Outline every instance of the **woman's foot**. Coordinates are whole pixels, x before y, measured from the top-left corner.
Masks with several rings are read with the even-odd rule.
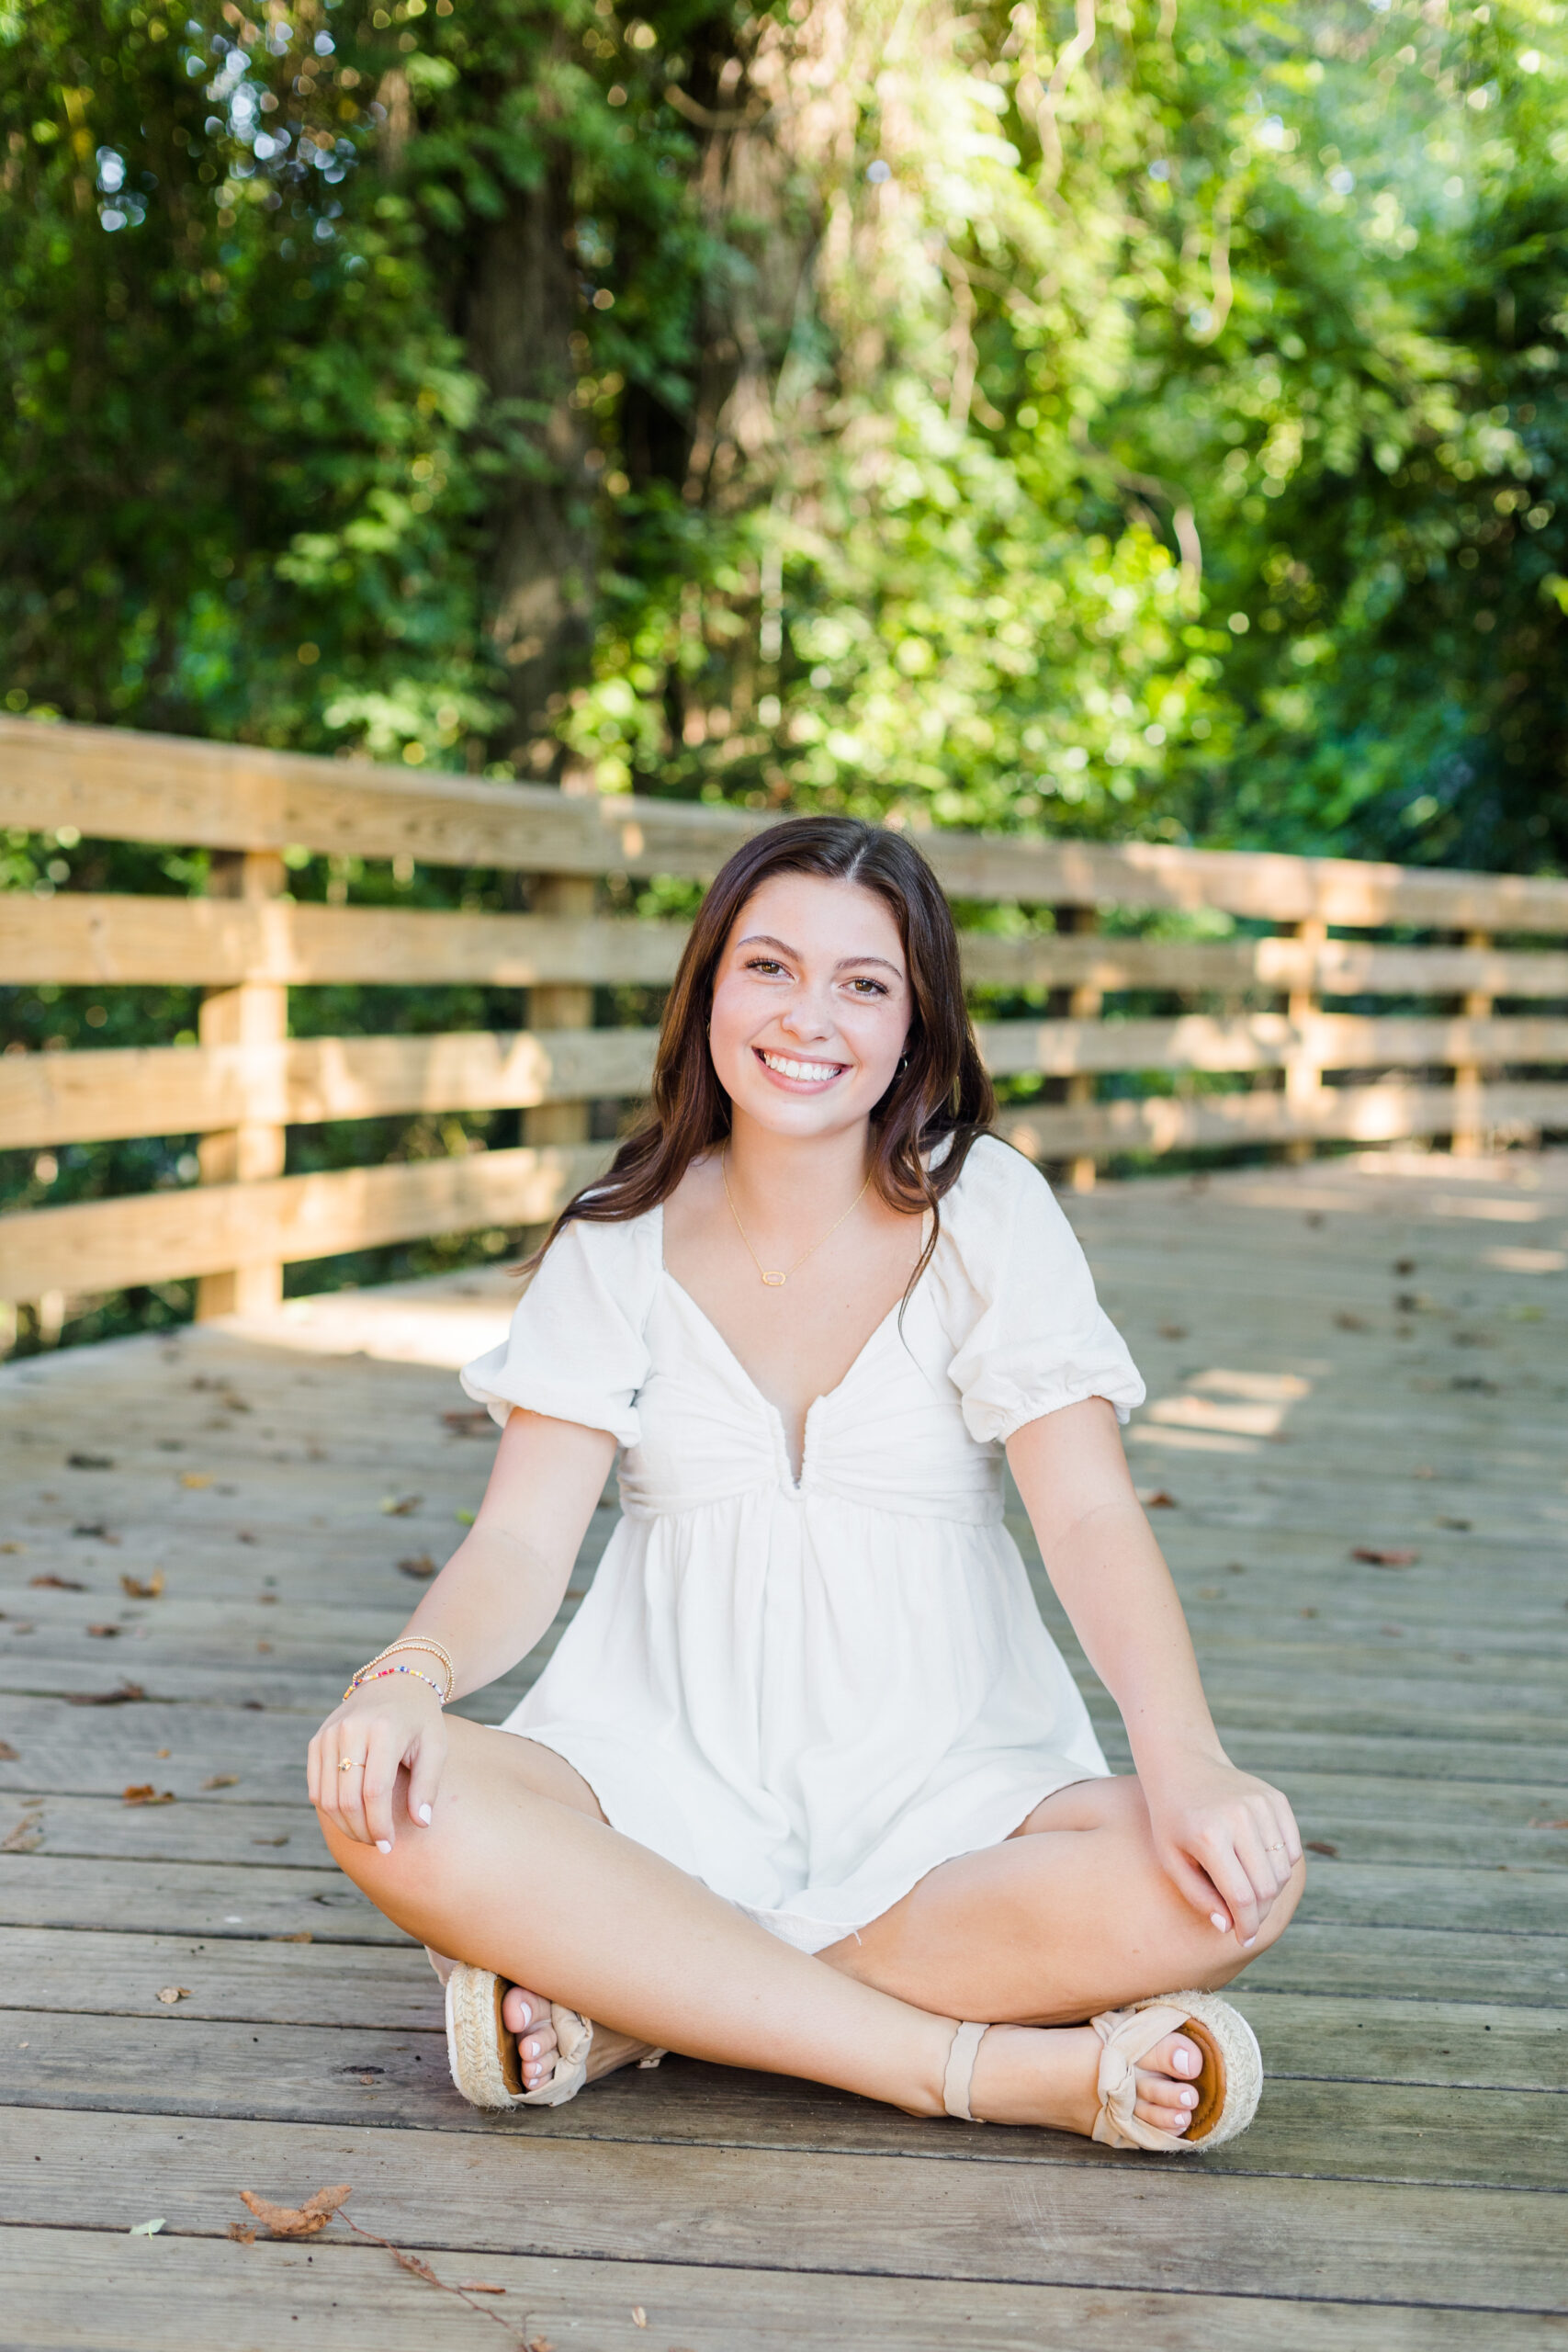
[[[1098,2085],[1102,2042],[1091,2027],[1042,2029],[997,2024],[985,2034],[976,2054],[969,2102],[975,2117],[995,2123],[1033,2124],[1090,2135],[1100,2104]],[[1178,2139],[1188,2129],[1201,2097],[1195,2086],[1202,2066],[1201,2053],[1190,2037],[1175,2032],[1158,2042],[1136,2069],[1136,2117],[1152,2128]]]
[[[550,2001],[514,1984],[507,1990],[502,2002],[502,2020],[508,2031],[516,2037],[525,2090],[533,2090],[549,2083],[554,2072],[557,2044]]]

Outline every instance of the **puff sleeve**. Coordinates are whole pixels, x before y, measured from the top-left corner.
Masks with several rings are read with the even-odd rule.
[[[1044,1179],[1025,1159],[995,1137],[983,1137],[973,1147],[958,1183],[942,1205],[953,1245],[948,1278],[950,1334],[957,1342],[949,1368],[970,1434],[979,1442],[1003,1442],[1026,1422],[1093,1395],[1111,1402],[1122,1423],[1145,1396],[1145,1385],[1118,1331],[1100,1306],[1082,1248]]]
[[[658,1267],[657,1219],[641,1218],[620,1224],[570,1223],[553,1244],[513,1312],[507,1341],[468,1363],[459,1374],[463,1390],[503,1426],[513,1406],[607,1431],[624,1447],[637,1444],[640,1432],[635,1400],[649,1369],[649,1353],[643,1335]]]

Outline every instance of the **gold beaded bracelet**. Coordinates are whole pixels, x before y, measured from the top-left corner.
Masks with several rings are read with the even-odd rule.
[[[375,1672],[369,1668],[361,1670],[344,1692],[341,1703],[367,1682],[399,1674],[407,1675],[423,1681],[435,1692],[440,1705],[444,1707],[446,1702],[446,1696],[433,1679],[414,1668],[404,1666],[387,1666]]]
[[[427,1653],[439,1660],[446,1669],[448,1678],[445,1697],[449,1698],[455,1686],[456,1669],[452,1657],[440,1643],[427,1637],[410,1636],[401,1638],[380,1652],[368,1662],[365,1671],[397,1655],[411,1650]]]

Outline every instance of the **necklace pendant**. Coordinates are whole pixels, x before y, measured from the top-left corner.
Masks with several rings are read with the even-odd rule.
[[[776,1288],[784,1287],[788,1277],[784,1272],[773,1272],[761,1270],[761,1281],[765,1286]]]

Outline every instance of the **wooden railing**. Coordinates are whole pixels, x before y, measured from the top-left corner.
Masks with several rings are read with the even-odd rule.
[[[540,1223],[610,1154],[587,1130],[591,1100],[637,1097],[652,1065],[649,1030],[592,1027],[595,986],[668,983],[683,943],[682,927],[595,911],[602,876],[706,877],[767,816],[688,804],[591,797],[106,729],[0,720],[0,825],[215,849],[208,898],[10,894],[0,899],[0,984],[190,985],[205,989],[198,1044],[132,1050],[11,1052],[0,1058],[0,1148],[17,1149],[142,1136],[199,1134],[199,1186],[16,1213],[0,1217],[0,1298],[25,1303],[197,1276],[202,1315],[276,1302],[284,1264],[441,1233]],[[1046,993],[1047,1017],[979,1023],[992,1072],[1059,1080],[1058,1096],[1008,1110],[1002,1130],[1033,1156],[1091,1182],[1095,1162],[1128,1154],[1265,1143],[1296,1155],[1319,1144],[1445,1136],[1458,1151],[1568,1126],[1568,881],[1248,854],[930,832],[920,843],[955,900],[1054,912],[1054,927],[965,933],[965,976],[975,989]],[[288,989],[325,983],[491,985],[529,991],[530,1025],[514,1033],[289,1038]],[[292,849],[528,873],[533,912],[513,916],[291,903],[282,851]],[[285,1131],[297,1123],[504,1107],[525,1113],[523,1145],[442,1159],[284,1176]],[[1117,935],[1096,926],[1121,911],[1202,910],[1273,929],[1213,940]],[[1190,1007],[1163,1018],[1128,1017],[1127,997],[1153,993]],[[1143,1074],[1146,1090],[1095,1100],[1099,1074]],[[1324,1001],[1393,1001],[1399,1010],[1328,1012]],[[1251,1074],[1247,1091],[1204,1090],[1213,1073]]]

